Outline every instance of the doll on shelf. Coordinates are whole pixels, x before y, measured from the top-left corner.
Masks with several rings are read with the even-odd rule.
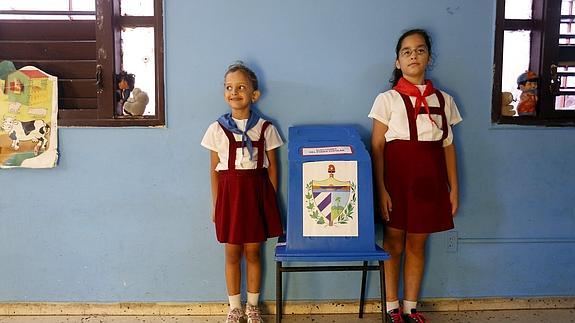
[[[117,86],[116,90],[117,112],[119,115],[123,115],[123,106],[130,96],[130,95],[134,88],[135,80],[135,74],[130,74],[126,71],[122,71],[122,72],[116,75],[116,82]]]
[[[522,92],[519,98],[519,102],[517,106],[517,112],[519,116],[528,115],[535,115],[536,111],[537,100],[538,100],[537,94],[537,90],[539,78],[534,72],[530,71],[526,71],[519,76],[517,80],[518,88]]]

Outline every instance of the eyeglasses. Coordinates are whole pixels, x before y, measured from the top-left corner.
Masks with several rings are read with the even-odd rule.
[[[406,48],[402,49],[399,53],[400,56],[404,58],[411,57],[411,56],[414,52],[416,55],[416,56],[420,56],[424,55],[428,53],[428,51],[427,47],[423,46],[413,49],[409,48]]]

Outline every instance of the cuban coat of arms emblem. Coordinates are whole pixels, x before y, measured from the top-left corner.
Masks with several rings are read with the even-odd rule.
[[[321,161],[319,162],[309,162],[303,164],[303,219],[303,236],[358,236],[358,202],[357,191],[357,161]]]

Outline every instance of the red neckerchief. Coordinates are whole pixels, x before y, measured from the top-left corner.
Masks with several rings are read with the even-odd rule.
[[[438,127],[437,123],[431,118],[430,114],[430,110],[427,102],[426,97],[431,95],[435,93],[435,88],[430,80],[425,80],[425,88],[423,93],[421,93],[420,89],[410,82],[403,77],[401,77],[398,82],[396,86],[393,87],[393,89],[400,93],[409,96],[417,97],[414,106],[414,115],[416,119],[422,107],[424,108],[431,122],[435,124]]]

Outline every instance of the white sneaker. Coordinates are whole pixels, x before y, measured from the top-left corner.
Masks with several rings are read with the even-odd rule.
[[[260,307],[247,304],[246,305],[246,309],[247,323],[262,323],[264,322],[262,318],[261,317],[259,308]]]
[[[244,316],[242,310],[239,308],[235,308],[229,311],[227,316],[226,323],[240,323]]]

